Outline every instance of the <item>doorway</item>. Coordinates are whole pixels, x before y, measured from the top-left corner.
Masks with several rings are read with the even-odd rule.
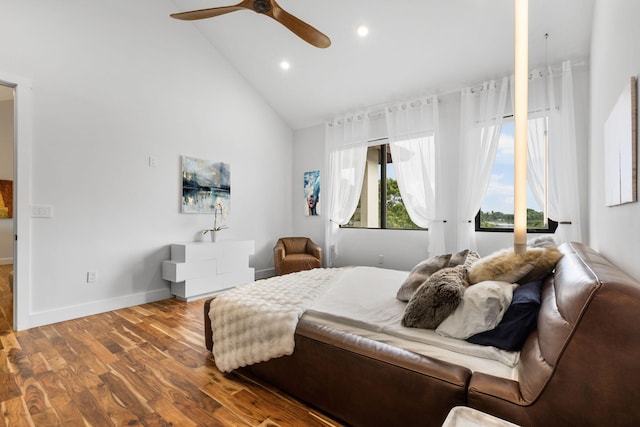
[[[14,87],[0,83],[0,331],[13,330],[13,300],[14,256],[15,252],[14,241],[15,230],[14,189],[15,175],[14,171],[15,147],[15,110]]]
[[[33,142],[33,92],[31,80],[20,76],[0,72],[0,87],[12,89],[13,107],[13,156],[9,157],[13,167],[13,229],[12,233],[13,243],[13,318],[12,327],[14,331],[24,330],[30,328],[31,314],[29,308],[31,279],[30,278],[30,256],[31,224],[30,220],[31,180],[31,153]]]

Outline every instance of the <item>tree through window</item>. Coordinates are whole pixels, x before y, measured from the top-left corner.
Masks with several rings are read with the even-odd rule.
[[[388,143],[375,146],[368,147],[363,185],[359,202],[355,212],[349,222],[342,227],[353,228],[413,229],[421,229],[410,218],[407,212],[399,190],[390,149]]]

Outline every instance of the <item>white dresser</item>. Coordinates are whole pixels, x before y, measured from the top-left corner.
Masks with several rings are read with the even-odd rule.
[[[240,241],[194,242],[171,244],[171,260],[163,261],[162,266],[162,278],[171,282],[171,293],[181,300],[189,301],[206,297],[222,290],[233,287],[239,284],[251,282],[255,280],[254,268],[249,267],[249,256],[255,253],[255,245],[253,240]]]

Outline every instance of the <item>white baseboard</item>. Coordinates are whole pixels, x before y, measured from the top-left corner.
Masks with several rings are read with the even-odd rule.
[[[39,312],[30,313],[28,317],[28,325],[26,329],[78,318],[148,303],[171,298],[172,296],[169,289],[158,290],[91,302],[90,303],[64,307],[58,309]]]
[[[0,258],[0,265],[6,265],[13,264],[13,258]]]
[[[267,278],[275,276],[275,268],[267,268],[269,269],[255,270],[255,280],[258,280]]]

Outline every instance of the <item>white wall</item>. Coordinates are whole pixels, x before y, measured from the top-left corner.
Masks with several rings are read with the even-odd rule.
[[[292,131],[201,35],[193,24],[171,19],[172,3],[147,0],[24,2],[0,0],[0,68],[0,81],[4,72],[32,81],[33,125],[31,204],[53,205],[54,218],[27,218],[31,226],[30,283],[20,283],[29,289],[29,327],[171,296],[168,283],[161,279],[161,261],[169,258],[169,243],[193,240],[198,231],[211,226],[211,215],[180,214],[181,155],[228,162],[231,166],[231,212],[222,239],[255,239],[256,253],[249,262],[259,272],[273,268],[272,249],[275,238],[292,232]],[[86,272],[97,271],[98,283],[86,284]],[[158,167],[149,167],[149,155],[157,158]]]
[[[596,0],[592,40],[591,63],[592,76],[591,83],[591,129],[590,162],[590,244],[635,278],[640,279],[640,265],[638,261],[637,251],[640,240],[640,202],[632,203],[620,206],[606,207],[604,200],[604,145],[603,130],[604,124],[618,97],[631,76],[639,77],[640,71],[640,52],[637,47],[637,43],[640,38],[640,27],[637,22],[640,15],[640,2],[633,0]]]
[[[427,233],[423,231],[351,229],[340,229],[338,235],[339,253],[334,265],[367,265],[395,269],[407,270],[428,256],[428,240]],[[444,191],[447,196],[445,203],[444,214],[447,221],[445,225],[445,240],[446,250],[452,252],[456,250],[457,231],[456,222],[457,188],[458,184],[459,128],[460,95],[455,92],[441,97],[439,106],[442,149],[442,161],[447,165],[444,186]],[[581,195],[584,214],[582,220],[586,242],[588,186],[587,156],[588,138],[588,107],[589,73],[587,65],[576,66],[573,72],[578,151],[580,154],[577,160],[581,185],[578,190]],[[302,164],[309,170],[323,168],[324,132],[323,125],[295,132],[294,137],[294,174],[293,178],[294,196],[302,193],[302,169],[297,165]],[[477,251],[482,255],[487,255],[497,250],[513,246],[513,233],[497,233],[477,232]],[[324,243],[324,222],[306,222],[294,206],[294,230],[296,234],[321,236]],[[380,265],[381,254],[384,261]]]
[[[309,237],[316,243],[324,247],[325,238],[324,231],[324,221],[327,212],[326,193],[328,178],[324,163],[325,155],[325,128],[323,124],[309,128],[295,131],[294,138],[296,142],[293,146],[293,182],[292,189],[293,211],[293,232],[298,236]],[[304,172],[320,170],[321,189],[319,207],[320,205],[319,216],[305,216],[305,202],[303,184]]]
[[[13,100],[8,100],[4,101],[0,101],[0,180],[13,180],[13,170],[14,172],[13,159],[14,144],[13,137]],[[0,221],[0,264],[11,264],[13,261],[13,219],[9,218],[2,218]],[[4,86],[0,89],[4,90]]]

